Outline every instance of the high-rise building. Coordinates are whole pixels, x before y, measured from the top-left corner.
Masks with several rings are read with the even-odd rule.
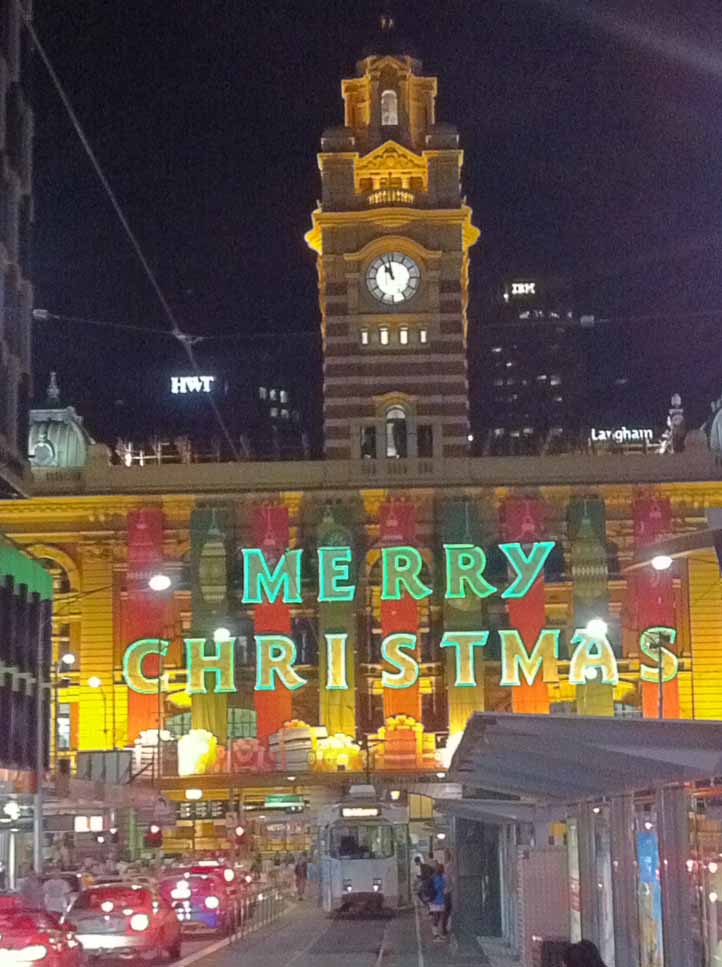
[[[422,75],[422,64],[412,56],[375,53],[357,63],[357,76],[341,82],[346,115],[343,126],[325,130],[318,159],[322,183],[322,198],[306,240],[317,254],[324,356],[324,433],[326,457],[335,459],[463,456],[467,452],[469,429],[466,357],[469,250],[479,236],[461,192],[460,174],[463,157],[456,128],[436,121],[437,78]]]
[[[22,22],[20,6],[15,0],[0,0],[0,101],[4,108],[0,115],[0,156],[2,163],[0,174],[0,495],[23,490],[30,384],[30,335],[33,294],[30,267],[30,238],[33,215],[32,168],[33,113],[28,94],[31,39]],[[22,4],[29,13],[29,0]]]
[[[528,454],[569,447],[579,436],[586,414],[579,407],[580,388],[584,386],[587,367],[584,317],[579,314],[570,284],[567,280],[536,275],[505,278],[495,290],[481,322],[479,345],[476,352],[480,373],[478,399],[475,404],[476,451],[488,454]]]

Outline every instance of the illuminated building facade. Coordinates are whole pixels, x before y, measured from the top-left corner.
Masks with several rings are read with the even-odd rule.
[[[357,77],[343,83],[347,125],[324,134],[320,162],[324,195],[306,240],[317,255],[324,350],[325,461],[259,461],[127,460],[92,440],[53,386],[47,404],[34,412],[30,440],[35,484],[33,500],[0,504],[0,527],[45,563],[55,583],[54,668],[66,652],[76,659],[54,682],[53,751],[78,765],[92,752],[127,750],[135,771],[160,781],[167,795],[189,809],[185,792],[201,790],[205,824],[199,842],[216,844],[224,838],[213,825],[213,803],[267,802],[258,790],[298,783],[306,791],[369,770],[386,782],[438,780],[471,713],[484,710],[655,718],[722,718],[718,643],[722,630],[722,594],[716,557],[705,551],[665,572],[624,573],[636,552],[662,535],[699,529],[722,500],[719,468],[705,441],[691,434],[684,453],[489,458],[468,456],[468,396],[465,359],[468,257],[478,234],[458,189],[461,154],[454,129],[434,121],[435,84],[412,58],[384,56],[362,60]],[[207,381],[170,383],[180,396],[213,386]],[[171,589],[154,593],[148,579],[158,571],[171,576]]]

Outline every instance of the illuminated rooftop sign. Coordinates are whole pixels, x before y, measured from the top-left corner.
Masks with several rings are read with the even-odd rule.
[[[200,376],[171,376],[171,393],[175,395],[184,395],[194,393],[211,393],[216,376],[206,375]]]
[[[515,296],[536,295],[536,282],[511,282],[511,295]]]
[[[639,443],[652,443],[654,439],[654,432],[651,428],[630,427],[623,426],[614,428],[592,428],[589,435],[590,442],[595,443],[599,442],[606,443],[622,444]]]

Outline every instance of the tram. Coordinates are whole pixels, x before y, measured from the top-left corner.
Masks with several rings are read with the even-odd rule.
[[[344,801],[323,808],[319,814],[319,856],[322,908],[329,913],[364,909],[393,911],[411,903],[409,856],[409,819],[407,807],[379,801],[372,786],[352,786],[348,796]]]

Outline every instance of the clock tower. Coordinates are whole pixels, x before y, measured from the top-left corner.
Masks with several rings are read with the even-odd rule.
[[[341,81],[346,123],[324,131],[318,160],[322,184],[322,197],[305,240],[316,253],[324,355],[324,435],[326,456],[331,459],[460,457],[467,453],[469,428],[466,354],[469,250],[479,235],[461,192],[460,176],[463,157],[455,127],[435,121],[436,78],[423,76],[420,62],[411,56],[373,54],[358,62],[356,77]]]

